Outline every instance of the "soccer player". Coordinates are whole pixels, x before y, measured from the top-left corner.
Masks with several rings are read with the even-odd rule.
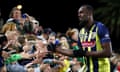
[[[65,55],[70,56],[79,57],[84,56],[86,60],[86,71],[84,72],[110,72],[110,63],[109,58],[112,54],[112,52],[111,39],[110,39],[108,30],[102,22],[95,21],[93,17],[93,7],[89,5],[83,5],[79,8],[78,12],[78,16],[80,21],[80,31],[79,35],[81,46],[79,49],[80,50],[69,50],[61,49],[61,47],[59,46],[53,48],[55,48],[54,51],[61,53]]]

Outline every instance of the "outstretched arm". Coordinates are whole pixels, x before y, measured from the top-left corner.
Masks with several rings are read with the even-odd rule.
[[[48,48],[48,51],[57,52],[67,56],[76,57],[78,57],[85,56],[86,52],[87,51],[83,51],[82,48],[77,49],[79,50],[66,49],[62,49],[61,45],[55,46],[55,45],[51,43],[52,44],[49,44],[47,48]]]
[[[58,52],[64,55],[69,56],[74,56],[73,51],[74,50],[67,49],[63,49],[59,47],[57,47],[56,50],[56,52]]]

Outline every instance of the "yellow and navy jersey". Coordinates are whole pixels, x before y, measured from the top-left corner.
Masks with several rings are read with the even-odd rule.
[[[106,43],[104,42],[108,42],[112,41],[110,39],[108,30],[105,26],[105,25],[100,22],[95,22],[91,27],[89,30],[87,30],[84,28],[81,29],[79,35],[80,40],[83,50],[90,51],[88,52],[93,51],[101,51],[103,49],[101,44]],[[109,58],[106,57],[106,58],[89,57],[86,57],[86,62],[87,66],[86,64],[87,68],[87,72],[110,72],[110,63]]]

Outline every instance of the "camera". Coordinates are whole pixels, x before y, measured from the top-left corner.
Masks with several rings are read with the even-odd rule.
[[[51,59],[47,58],[49,59],[44,59],[43,62],[45,64],[52,64],[53,63],[53,59]]]
[[[59,65],[56,63],[54,63],[53,59],[51,59],[47,58],[49,59],[44,59],[43,62],[45,64],[50,64],[50,67],[54,68],[52,67],[57,67]]]

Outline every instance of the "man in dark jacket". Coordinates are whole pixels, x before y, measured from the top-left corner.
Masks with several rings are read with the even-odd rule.
[[[2,52],[4,50],[3,47],[7,44],[7,40],[8,41],[6,36],[5,35],[1,35],[0,38],[0,72],[4,71],[3,70],[4,65],[3,61]]]

